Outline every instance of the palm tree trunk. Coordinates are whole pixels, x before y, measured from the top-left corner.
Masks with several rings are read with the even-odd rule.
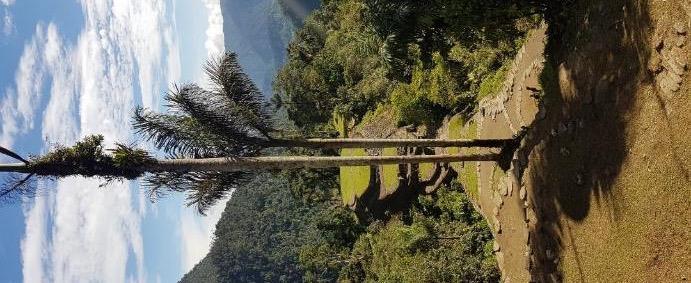
[[[223,172],[304,168],[326,168],[348,166],[361,166],[395,164],[443,163],[469,161],[498,161],[502,154],[491,153],[487,154],[461,155],[414,155],[392,156],[350,156],[346,157],[336,156],[280,156],[258,157],[239,157],[192,159],[171,159],[157,160],[152,163],[141,165],[136,171],[153,173],[158,172],[201,172],[206,171]],[[34,172],[29,165],[22,163],[14,163],[10,164],[0,164],[0,172],[31,173],[42,175],[51,175],[51,172]]]
[[[0,164],[0,172],[5,172],[24,173],[32,173],[29,167],[24,163],[12,163],[8,164]]]
[[[250,170],[261,170],[307,168],[324,168],[348,166],[365,166],[374,165],[397,164],[442,163],[469,161],[498,161],[501,154],[489,154],[461,155],[415,155],[393,156],[351,156],[347,157],[329,156],[282,156],[260,157],[217,158],[197,159],[176,159],[160,160],[148,167],[143,171],[152,172],[173,172],[206,171],[226,172]]]
[[[458,139],[454,140],[444,139],[378,139],[356,138],[336,138],[334,139],[273,139],[266,142],[266,145],[270,147],[294,147],[317,148],[379,148],[402,147],[490,147],[494,148],[503,147],[514,140],[512,139]]]

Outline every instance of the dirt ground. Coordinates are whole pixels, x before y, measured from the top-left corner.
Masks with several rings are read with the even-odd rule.
[[[524,152],[529,155],[529,163],[520,180],[526,184],[536,215],[537,225],[531,228],[531,269],[534,282],[685,282],[691,280],[691,96],[688,70],[689,56],[689,30],[691,26],[691,2],[686,0],[623,1],[581,1],[563,26],[551,26],[546,71],[542,74],[545,85],[546,118],[532,125]]]

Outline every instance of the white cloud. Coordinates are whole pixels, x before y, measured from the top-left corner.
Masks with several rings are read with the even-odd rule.
[[[43,80],[45,69],[41,62],[41,54],[44,40],[44,30],[43,26],[39,24],[36,28],[36,35],[26,44],[20,57],[17,70],[15,74],[15,89],[7,88],[0,104],[3,110],[2,115],[3,120],[0,129],[0,140],[3,146],[11,147],[14,143],[14,139],[16,135],[25,133],[33,128],[35,111],[39,101],[43,84]]]
[[[182,248],[182,263],[183,272],[187,273],[202,259],[206,256],[210,249],[213,239],[216,224],[220,218],[225,208],[227,201],[222,201],[210,208],[205,217],[197,217],[195,210],[191,209],[187,209],[183,210],[180,220],[180,224]]]
[[[164,1],[112,0],[108,1],[82,0],[82,11],[85,16],[85,25],[74,43],[64,40],[55,24],[37,26],[33,39],[25,46],[15,78],[16,87],[5,90],[6,95],[0,102],[2,125],[0,129],[0,142],[11,147],[15,138],[36,126],[41,128],[42,135],[49,141],[70,144],[85,135],[96,133],[105,135],[107,146],[112,146],[115,141],[127,142],[132,139],[129,121],[136,100],[140,99],[145,106],[156,107],[158,97],[169,81],[179,79],[180,69],[179,53],[170,13]],[[38,198],[32,206],[26,210],[26,232],[21,245],[24,278],[28,282],[106,282],[145,281],[144,253],[141,224],[146,209],[142,206],[143,195],[134,193],[129,182],[111,184],[104,188],[98,188],[100,181],[77,178],[69,178],[58,181],[56,188],[47,194],[54,202],[46,202]],[[34,119],[42,99],[48,102],[41,119]],[[44,81],[50,81],[47,95],[43,85]],[[12,1],[1,0],[4,5]]]
[[[0,0],[0,4],[1,3],[6,6],[10,6],[14,4],[15,0]]]
[[[32,208],[26,210],[26,236],[22,239],[20,244],[23,255],[22,260],[22,271],[25,282],[46,282],[49,278],[45,278],[44,265],[43,261],[46,256],[45,252],[47,248],[46,239],[43,237],[46,233],[47,204],[45,198],[41,197],[37,197]]]
[[[224,45],[223,18],[220,4],[220,0],[202,0],[208,11],[208,24],[206,32],[207,38],[205,42],[205,47],[207,50],[207,57],[217,56],[224,52]]]
[[[100,183],[96,180],[87,180],[76,178],[69,178],[60,182],[56,189],[51,247],[50,252],[50,276],[53,282],[125,282],[131,275],[126,273],[128,259],[133,256],[137,270],[136,281],[144,282],[143,263],[143,246],[140,231],[141,219],[132,206],[132,193],[128,183],[117,183],[102,189],[97,189]]]
[[[14,22],[13,17],[8,8],[7,7],[2,10],[4,10],[4,14],[2,20],[2,32],[5,36],[9,36],[13,33],[15,28],[14,26]]]

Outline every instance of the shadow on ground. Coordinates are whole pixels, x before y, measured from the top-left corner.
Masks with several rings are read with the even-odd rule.
[[[561,273],[557,262],[564,246],[562,242],[569,238],[570,228],[561,226],[563,217],[578,223],[588,216],[591,206],[606,206],[612,220],[617,218],[617,203],[611,202],[613,181],[617,178],[627,153],[626,141],[629,115],[631,111],[637,86],[642,82],[651,80],[646,71],[649,53],[648,41],[650,22],[646,1],[634,0],[615,0],[611,1],[578,1],[563,8],[561,14],[555,11],[549,23],[549,39],[546,53],[547,61],[542,77],[545,94],[543,101],[548,109],[546,118],[535,123],[527,140],[531,149],[530,164],[521,178],[533,190],[530,201],[533,205],[537,222],[531,221],[532,272],[538,282],[561,280]]]

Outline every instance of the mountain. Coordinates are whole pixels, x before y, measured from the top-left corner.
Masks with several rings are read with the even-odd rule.
[[[272,97],[272,81],[277,71],[285,61],[287,46],[295,30],[310,11],[319,6],[320,0],[256,0],[252,1],[240,0],[221,0],[221,6],[224,22],[224,33],[226,50],[236,52],[240,62],[246,72],[255,82],[266,97]]]

